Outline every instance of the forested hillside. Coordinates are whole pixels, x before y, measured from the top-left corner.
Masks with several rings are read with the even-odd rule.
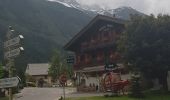
[[[88,23],[91,18],[86,14],[81,11],[78,10],[73,8],[68,8],[58,3],[49,2],[45,0],[0,0],[0,40],[1,44],[2,44],[3,39],[9,25],[13,26],[15,30],[19,32],[24,35],[25,39],[24,42],[24,46],[25,50],[23,58],[21,62],[25,64],[28,63],[36,63],[45,62],[49,61],[50,55],[51,57],[52,50],[57,49],[55,48],[61,49],[63,45],[79,31],[82,27]],[[1,45],[0,51],[1,61],[2,59],[2,45]]]

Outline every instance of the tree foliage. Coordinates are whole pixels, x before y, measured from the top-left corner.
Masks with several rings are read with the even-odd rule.
[[[50,64],[50,67],[48,72],[50,76],[51,76],[53,80],[56,80],[59,76],[62,65],[61,58],[58,51],[55,51],[55,52],[52,57]]]
[[[68,75],[72,74],[71,73],[71,68],[70,70],[69,65],[67,65],[64,54],[62,53],[64,52],[59,52],[57,49],[56,52],[55,50],[51,59],[49,71],[48,72],[50,76],[51,76],[54,81],[57,81],[55,80],[59,79],[59,77],[62,73],[66,73]]]
[[[129,67],[133,70],[137,70],[140,71],[148,78],[158,78],[160,79],[160,83],[162,83],[164,88],[167,89],[167,84],[166,80],[167,76],[167,72],[170,68],[170,41],[170,16],[166,15],[159,15],[156,17],[152,15],[149,16],[142,17],[140,16],[132,16],[131,20],[126,26],[126,31],[123,33],[119,42],[119,48],[122,52],[124,56],[126,63],[131,66]]]
[[[134,76],[131,77],[131,82],[130,91],[131,91],[129,95],[129,96],[137,98],[141,98],[144,97],[143,93],[142,92],[141,81],[140,83],[141,79],[140,76],[136,76],[134,73]]]
[[[9,0],[0,0],[0,42],[3,43],[5,34],[9,25],[13,26],[16,31],[24,36],[24,46],[25,50],[21,60],[20,57],[17,63],[17,69],[21,69],[24,71],[27,63],[43,63],[49,61],[50,59],[51,52],[56,48],[60,48],[61,49],[65,43],[75,35],[91,18],[87,14],[75,9],[71,9],[59,3],[51,2],[47,0],[17,0],[13,1]],[[0,45],[0,59],[1,61],[3,59],[2,54],[3,50],[1,46],[3,45]]]
[[[0,78],[3,78],[4,74],[4,70],[2,64],[0,62]]]
[[[44,63],[49,61],[52,50],[53,50],[57,48],[61,49],[65,43],[75,35],[91,18],[88,14],[84,13],[81,11],[75,9],[71,9],[59,3],[55,2],[50,2],[47,0],[0,0],[0,54],[0,61],[2,61],[3,59],[3,45],[5,35],[7,31],[8,26],[11,25],[18,34],[22,34],[24,37],[23,43],[24,51],[16,60],[16,66],[15,64],[17,74],[23,81],[24,79],[24,74],[26,67],[28,63]],[[4,60],[3,62],[4,65]]]

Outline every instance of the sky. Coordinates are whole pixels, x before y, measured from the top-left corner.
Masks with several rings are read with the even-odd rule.
[[[98,5],[102,7],[102,8],[111,9],[112,9],[124,6],[128,6],[133,8],[137,10],[146,14],[152,14],[156,15],[160,13],[165,14],[170,14],[170,0],[75,0],[77,1],[81,3],[81,4],[90,5]]]

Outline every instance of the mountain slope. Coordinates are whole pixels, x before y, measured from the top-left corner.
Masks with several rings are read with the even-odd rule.
[[[125,20],[129,20],[131,15],[137,15],[135,14],[139,15],[144,16],[146,15],[130,7],[119,7],[119,8],[107,10],[103,10],[96,12],[102,14],[109,16],[114,16],[118,18],[124,19]]]
[[[47,62],[49,59],[51,55],[52,50],[56,48],[60,48],[85,25],[88,23],[91,18],[88,15],[81,11],[73,8],[68,8],[58,3],[55,3],[49,2],[45,0],[0,0],[0,41],[2,42],[3,39],[9,25],[13,26],[15,30],[16,30],[23,34],[25,38],[24,43],[25,50],[24,55],[24,61],[22,62],[29,62],[27,63],[34,62]],[[2,50],[0,47],[1,55],[1,60],[2,58]]]
[[[112,16],[123,19],[128,20],[130,19],[130,15],[134,15],[135,14],[144,16],[145,14],[142,13],[130,7],[125,7],[127,6],[117,8],[115,9],[105,9],[101,7],[98,5],[93,5],[91,6],[87,5],[83,5],[79,3],[78,4],[78,0],[77,1],[75,0],[49,0],[47,1],[55,2],[59,3],[65,6],[70,8],[74,8],[82,11],[86,13],[91,16],[93,16],[97,14],[107,15],[108,16]]]
[[[2,43],[6,32],[9,25],[13,26],[16,31],[23,34],[25,38],[24,41],[24,45],[25,51],[23,56],[18,60],[20,64],[21,65],[29,63],[38,63],[45,62],[49,61],[51,54],[52,56],[52,51],[57,48],[61,49],[63,45],[67,42],[80,30],[97,14],[104,14],[109,16],[113,16],[114,15],[117,17],[125,19],[129,19],[129,15],[132,13],[137,14],[135,13],[143,14],[131,8],[127,7],[109,10],[105,10],[97,6],[92,7],[92,8],[88,6],[83,6],[78,3],[74,0],[57,0],[60,2],[54,2],[56,3],[46,0],[0,0],[0,42]],[[3,58],[2,53],[2,45],[0,45],[0,62]]]

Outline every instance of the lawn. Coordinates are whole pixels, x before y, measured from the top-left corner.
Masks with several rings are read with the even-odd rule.
[[[8,100],[8,98],[6,97],[0,97],[0,100]]]
[[[170,100],[170,95],[150,95],[152,96],[147,96],[144,98],[143,99],[131,98],[127,96],[113,97],[106,97],[108,98],[104,97],[98,97],[100,96],[96,97],[98,96],[94,97],[82,97],[68,98],[65,100]]]

